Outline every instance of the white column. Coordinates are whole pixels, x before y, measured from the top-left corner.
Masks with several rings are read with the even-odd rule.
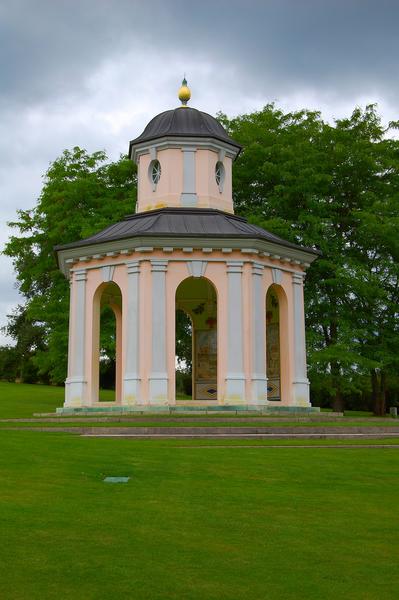
[[[150,387],[150,404],[167,404],[168,400],[168,382],[166,352],[166,273],[168,261],[164,260],[151,260],[152,282],[152,368],[151,375],[149,379]]]
[[[125,321],[126,325],[125,334],[126,338],[124,367],[122,404],[129,405],[139,403],[139,387],[140,382],[139,373],[139,294],[140,272],[140,261],[132,261],[126,263],[128,277],[127,290],[127,301],[122,304],[122,311],[126,311],[126,317]]]
[[[85,379],[85,343],[86,313],[86,286],[87,274],[86,269],[81,269],[74,272],[71,288],[70,309],[69,336],[69,343],[70,345],[68,355],[69,359],[68,370],[68,376],[65,383],[65,402],[64,406],[84,406],[85,400],[87,383]]]
[[[305,327],[304,301],[303,288],[304,274],[300,273],[292,273],[293,293],[294,342],[294,373],[293,388],[294,406],[310,406],[309,393],[309,381],[307,377],[306,354]]]
[[[242,312],[243,308],[242,293],[242,274],[243,262],[239,261],[230,261],[226,262],[228,281],[228,321],[227,344],[227,368],[226,381],[225,404],[239,404],[245,402],[245,378],[243,364],[243,316]]]
[[[192,207],[197,206],[198,201],[196,191],[196,167],[195,158],[196,148],[183,148],[183,190],[181,196],[181,205],[185,207]]]
[[[264,266],[260,263],[254,263],[252,267],[252,364],[252,402],[255,404],[266,404],[267,400],[266,354],[265,305],[265,299],[262,282]]]

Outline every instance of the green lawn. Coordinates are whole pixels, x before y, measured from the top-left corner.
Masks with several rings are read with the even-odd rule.
[[[60,433],[48,434],[18,431],[0,433],[0,526],[2,543],[0,553],[0,597],[6,599],[105,599],[134,598],[141,600],[201,600],[246,599],[299,600],[341,599],[396,600],[399,587],[399,526],[397,518],[398,480],[398,449],[358,449],[233,447],[192,447],[198,443],[157,442],[116,439],[88,439]],[[130,475],[129,484],[114,485],[102,482],[105,475]]]
[[[43,385],[19,384],[4,382],[0,382],[0,418],[17,418],[32,417],[33,413],[55,412],[56,408],[63,406],[65,389],[61,387]],[[114,390],[101,390],[100,395],[102,401],[114,401]]]
[[[103,600],[124,598],[142,600],[337,600],[396,600],[399,587],[399,527],[397,516],[399,448],[355,447],[365,440],[176,440],[143,440],[104,438],[85,438],[71,434],[2,430],[0,436],[0,598],[7,600],[66,599]],[[34,412],[51,412],[62,404],[63,390],[58,388],[0,383],[0,417],[29,417]],[[102,482],[105,476],[130,475],[129,484],[112,485]],[[369,442],[376,446],[392,442],[386,439]]]

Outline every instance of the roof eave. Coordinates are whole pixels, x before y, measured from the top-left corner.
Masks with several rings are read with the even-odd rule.
[[[175,235],[171,234],[147,235],[131,236],[119,238],[114,240],[98,241],[94,243],[78,245],[67,245],[55,247],[59,269],[68,277],[71,266],[78,262],[82,262],[82,269],[88,261],[99,258],[114,257],[120,254],[126,261],[126,255],[136,252],[151,252],[155,249],[166,247],[172,247],[176,249],[191,247],[199,249],[204,248],[212,248],[217,251],[227,247],[233,250],[254,250],[254,254],[269,256],[300,265],[306,269],[321,253],[316,250],[269,241],[256,236],[202,235]]]
[[[192,146],[194,144],[201,148],[201,147],[213,149],[217,151],[221,148],[225,150],[234,160],[238,157],[242,149],[242,146],[232,141],[230,141],[208,134],[200,135],[182,135],[175,134],[169,135],[156,136],[142,140],[138,138],[129,142],[129,156],[135,163],[141,154],[148,153],[150,148],[154,147],[160,150],[164,148],[173,147],[180,147],[185,144]]]

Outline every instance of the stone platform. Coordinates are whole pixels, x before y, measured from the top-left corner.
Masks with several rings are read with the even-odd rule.
[[[288,406],[254,405],[252,404],[240,405],[201,404],[195,401],[191,403],[187,402],[180,402],[172,406],[143,405],[127,406],[115,405],[110,403],[98,404],[93,406],[79,407],[64,407],[55,409],[57,416],[70,415],[88,415],[109,414],[116,415],[139,414],[215,414],[265,414],[297,415],[320,414],[320,407],[302,407]]]

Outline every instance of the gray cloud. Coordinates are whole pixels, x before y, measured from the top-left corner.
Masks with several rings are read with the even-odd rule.
[[[399,43],[397,33],[399,6],[395,0],[304,0],[239,1],[235,0],[204,1],[198,4],[179,0],[144,2],[91,0],[81,1],[19,1],[2,8],[0,29],[3,87],[2,98],[4,103],[11,95],[19,102],[34,102],[75,93],[85,85],[87,78],[103,61],[122,57],[131,48],[140,58],[141,67],[145,68],[147,48],[156,48],[159,54],[158,71],[167,69],[167,57],[172,52],[180,53],[189,64],[191,59],[235,65],[239,74],[239,81],[257,85],[259,90],[272,95],[286,93],[294,87],[324,87],[332,92],[344,89],[352,92],[384,90],[389,94],[397,93],[397,59]],[[157,81],[157,72],[147,74]]]

